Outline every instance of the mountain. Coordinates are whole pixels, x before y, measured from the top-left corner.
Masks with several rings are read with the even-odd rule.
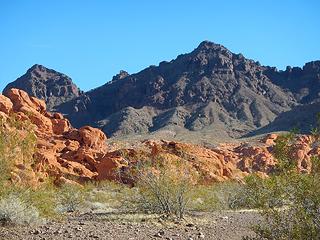
[[[285,71],[277,71],[276,68],[268,67],[265,73],[275,84],[280,86],[291,91],[294,95],[297,101],[303,104],[308,104],[320,100],[320,61],[313,61],[305,64],[302,68],[297,67],[293,67],[288,66]]]
[[[189,134],[193,137],[217,138],[222,137],[239,137],[269,126],[275,119],[279,120],[284,113],[292,111],[299,115],[299,106],[314,104],[320,99],[318,94],[320,90],[320,61],[306,63],[303,68],[289,67],[284,71],[278,71],[275,67],[263,66],[258,62],[246,58],[241,54],[233,53],[223,46],[208,41],[204,41],[190,53],[184,54],[169,62],[163,61],[157,66],[151,66],[135,74],[130,74],[124,71],[113,77],[111,81],[97,88],[65,101],[53,104],[53,108],[65,114],[76,127],[88,124],[101,129],[109,136],[121,136],[131,134],[138,134],[167,132],[174,136],[178,134]],[[45,86],[50,89],[49,83],[43,81]],[[287,125],[286,121],[281,120],[281,124]],[[48,100],[38,95],[37,97]]]
[[[134,133],[145,133],[166,128],[183,129],[194,131],[210,128],[215,129],[222,133],[226,132],[231,136],[239,136],[269,123],[280,113],[291,109],[297,103],[292,93],[283,89],[271,81],[264,72],[269,69],[256,62],[245,58],[240,54],[234,54],[221,45],[210,42],[204,40],[195,50],[188,54],[181,55],[169,62],[162,62],[157,66],[151,66],[138,73],[121,77],[116,77],[110,82],[98,88],[88,92],[83,96],[60,106],[58,110],[67,113],[72,122],[77,126],[89,123],[101,128],[109,135],[120,135]]]
[[[36,64],[29,69],[25,74],[6,86],[3,92],[7,92],[10,88],[16,88],[21,89],[25,91],[30,95],[46,101],[47,106],[49,110],[53,110],[60,104],[68,101],[80,96],[82,94],[78,87],[73,83],[71,78],[63,74],[51,69],[49,69],[41,65]]]

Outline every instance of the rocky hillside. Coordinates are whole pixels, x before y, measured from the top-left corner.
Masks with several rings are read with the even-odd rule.
[[[288,89],[294,94],[295,98],[298,102],[303,104],[307,104],[319,101],[320,97],[320,61],[314,61],[307,63],[302,68],[296,67],[292,67],[294,68],[288,66],[285,71],[278,71],[274,68],[268,67],[266,68],[265,73],[272,81],[274,83],[282,87],[283,88]]]
[[[37,74],[40,70],[30,70],[22,77],[6,88],[14,86],[25,90],[33,96],[46,100],[50,110],[54,108],[66,115],[75,126],[89,125],[100,128],[109,136],[118,136],[165,132],[169,132],[173,137],[180,133],[186,136],[198,132],[201,136],[208,132],[213,138],[226,137],[240,137],[260,129],[290,129],[289,122],[281,120],[282,113],[292,111],[299,115],[299,105],[308,104],[313,104],[319,100],[320,82],[320,61],[308,62],[303,68],[289,67],[284,71],[278,71],[275,67],[262,66],[257,62],[246,58],[242,55],[233,53],[223,46],[205,40],[191,53],[180,55],[175,59],[169,62],[164,61],[157,66],[151,66],[137,73],[131,75],[123,70],[109,82],[102,86],[80,95],[79,91],[71,91],[77,88],[70,82],[66,84],[58,84],[57,89],[63,90],[54,92],[55,87],[49,84],[47,74]],[[280,116],[279,128],[273,126],[273,120]],[[59,97],[61,92],[67,93],[71,100],[63,97]],[[48,72],[45,68],[38,66],[32,68],[36,69],[41,68],[41,72]],[[24,80],[33,84],[17,85]],[[32,72],[37,76],[31,78]],[[271,128],[263,128],[270,124]],[[307,128],[310,126],[301,126]]]
[[[66,102],[80,96],[81,92],[77,86],[72,82],[72,79],[65,75],[54,70],[45,67],[41,65],[36,64],[29,69],[25,74],[13,82],[7,85],[3,91],[5,93],[11,88],[16,88],[21,89],[25,91],[32,96],[41,99],[45,100],[46,103],[49,110],[52,110],[56,107],[62,103]]]
[[[121,77],[116,77],[110,82],[87,93],[83,96],[60,106],[60,111],[67,114],[71,121],[77,126],[90,123],[101,128],[109,135],[121,135],[133,133],[143,133],[165,129],[172,129],[177,132],[182,129],[194,131],[214,129],[222,135],[226,133],[230,136],[240,136],[269,123],[280,113],[291,109],[296,103],[294,95],[275,84],[265,73],[268,68],[262,66],[258,63],[245,58],[240,54],[234,54],[224,47],[220,45],[205,41],[200,44],[195,50],[188,54],[181,55],[169,62],[162,62],[157,66],[151,66],[136,74],[130,75],[126,74]]]

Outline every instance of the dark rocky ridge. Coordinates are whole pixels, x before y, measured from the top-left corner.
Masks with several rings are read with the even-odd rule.
[[[238,137],[272,124],[273,120],[285,112],[295,109],[295,114],[299,114],[295,107],[302,104],[311,104],[319,100],[320,82],[320,61],[307,63],[303,68],[289,67],[284,71],[278,71],[275,67],[262,66],[257,62],[246,58],[242,55],[233,53],[223,46],[205,40],[191,53],[180,55],[174,60],[161,62],[158,66],[151,66],[135,74],[129,74],[123,70],[109,82],[104,85],[63,103],[54,105],[57,110],[65,113],[76,127],[87,124],[102,128],[110,136],[115,136],[169,130],[175,132],[202,131],[215,132],[215,136],[227,134],[232,137]],[[279,126],[286,125],[282,122]]]
[[[320,61],[314,61],[304,64],[303,68],[295,67],[290,67],[289,65],[285,71],[278,71],[274,68],[269,67],[265,70],[265,74],[276,84],[283,88],[288,89],[294,94],[296,100],[300,103],[304,104],[308,104],[319,100],[320,96]]]
[[[151,66],[136,74],[128,75],[122,78],[116,77],[110,82],[89,92],[84,96],[60,106],[59,110],[69,114],[70,119],[77,125],[92,123],[101,128],[109,135],[121,135],[125,134],[155,131],[170,127],[192,130],[200,130],[206,127],[218,129],[217,131],[226,132],[231,136],[239,136],[269,123],[280,113],[289,110],[297,103],[292,93],[284,90],[272,82],[264,73],[269,68],[261,66],[256,62],[245,58],[240,54],[234,54],[221,45],[205,41],[200,44],[195,50],[188,54],[181,55],[169,62],[162,62],[157,66]]]
[[[82,94],[78,87],[72,82],[72,79],[65,75],[54,70],[45,67],[41,65],[36,64],[29,69],[25,74],[13,82],[7,85],[3,91],[5,93],[8,89],[12,88],[16,88],[21,89],[25,91],[30,95],[46,101],[49,110],[53,110],[60,104],[68,101],[80,96]]]

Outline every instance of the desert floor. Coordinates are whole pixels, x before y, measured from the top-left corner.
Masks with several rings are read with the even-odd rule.
[[[0,227],[0,239],[6,239],[10,240],[23,239],[27,240],[36,239],[40,239],[44,240],[51,239],[115,239],[119,240],[132,239],[187,239],[199,239],[240,240],[244,236],[252,236],[251,226],[262,220],[257,213],[252,211],[218,211],[209,213],[193,213],[184,220],[179,222],[169,221],[164,221],[158,218],[147,215],[137,214],[89,213],[76,216],[71,214],[66,220],[59,222],[49,222],[43,225],[35,227]]]

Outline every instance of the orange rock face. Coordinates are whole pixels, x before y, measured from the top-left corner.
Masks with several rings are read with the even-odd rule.
[[[266,176],[272,171],[277,163],[272,154],[274,144],[278,136],[274,134],[270,134],[263,138],[259,144],[251,145],[247,143],[231,144],[222,144],[218,147],[208,148],[197,145],[159,140],[155,141],[147,141],[140,143],[140,147],[130,149],[121,147],[111,150],[107,149],[105,134],[98,129],[89,126],[85,126],[79,129],[73,128],[68,120],[58,113],[52,113],[46,112],[45,102],[29,96],[23,91],[16,89],[12,89],[7,92],[7,97],[0,94],[0,118],[4,120],[13,113],[17,120],[22,121],[29,120],[34,126],[37,139],[37,144],[29,180],[33,182],[40,182],[48,176],[54,177],[58,183],[62,183],[75,181],[79,183],[88,180],[120,180],[125,183],[131,183],[125,173],[132,166],[142,160],[161,160],[170,165],[170,161],[182,161],[201,176],[201,182],[206,183],[218,182],[230,179],[240,180],[254,171],[261,176]],[[298,137],[292,148],[292,157],[297,163],[297,169],[302,172],[311,172],[311,155],[319,155],[320,147],[314,146],[314,138],[305,135]],[[12,181],[18,182],[22,179],[18,174],[26,167],[17,162],[16,168],[12,173]]]
[[[13,105],[10,99],[0,94],[0,112],[2,112],[6,114],[9,114],[12,109]]]
[[[7,97],[0,94],[0,113],[4,116],[14,112],[17,120],[24,121],[28,120],[35,125],[35,133],[37,137],[37,148],[34,157],[33,171],[42,178],[49,176],[54,177],[59,181],[62,179],[72,179],[80,182],[89,179],[95,179],[98,175],[95,165],[101,161],[106,162],[105,158],[106,152],[106,135],[98,129],[87,126],[77,129],[73,128],[68,120],[58,113],[50,113],[46,112],[46,106],[44,102],[35,98],[29,96],[23,91],[16,89],[11,89],[6,93]],[[12,178],[18,181],[19,177],[15,170]]]

